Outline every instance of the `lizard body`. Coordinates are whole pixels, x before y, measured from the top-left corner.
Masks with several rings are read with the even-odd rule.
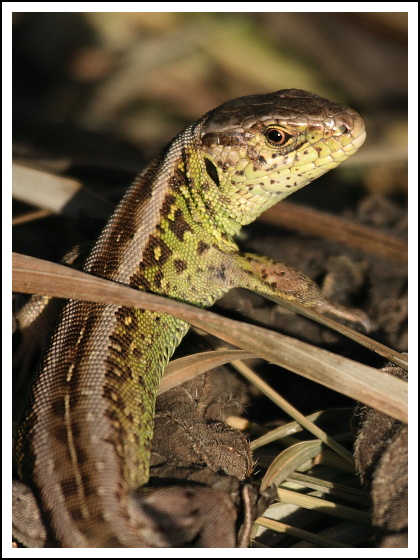
[[[295,300],[323,311],[335,312],[323,299],[315,285],[296,270],[263,257],[240,253],[232,237],[269,207],[345,160],[361,146],[365,137],[363,120],[355,111],[301,90],[282,90],[271,94],[251,96],[231,101],[210,112],[177,136],[135,181],[122,200],[93,249],[84,267],[86,272],[206,308],[232,287],[243,287],[265,294]],[[158,384],[166,364],[189,325],[171,316],[149,311],[70,300],[65,307],[45,358],[33,382],[17,440],[16,452],[21,479],[33,488],[60,547],[125,547],[166,546],[152,541],[147,528],[148,510],[132,494],[148,481],[154,409]]]

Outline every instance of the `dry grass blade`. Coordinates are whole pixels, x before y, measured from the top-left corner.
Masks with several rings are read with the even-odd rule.
[[[352,548],[352,547],[341,542],[309,532],[303,529],[297,528],[287,524],[264,517],[260,517],[256,519],[255,523],[261,526],[277,532],[281,532],[323,548]]]
[[[306,474],[296,472],[288,476],[288,481],[296,482],[306,487],[326,493],[367,506],[370,506],[370,501],[367,497],[366,493],[360,490],[348,486],[314,477]]]
[[[235,360],[254,358],[254,354],[240,350],[218,350],[214,351],[203,352],[177,359],[172,361],[166,366],[164,374],[159,387],[158,394],[161,394],[209,370]]]
[[[306,441],[298,443],[289,447],[280,453],[273,461],[267,470],[261,484],[261,489],[264,490],[274,484],[278,486],[291,474],[296,470],[322,452],[322,442],[318,440]]]
[[[325,447],[320,455],[317,459],[322,465],[330,467],[335,470],[337,469],[353,476],[354,474],[354,465],[344,460],[344,458],[339,455],[334,451],[330,449]],[[353,442],[353,436],[350,436],[351,442]],[[340,439],[342,438],[336,435],[336,439]]]
[[[13,164],[13,197],[21,201],[55,213],[60,213],[77,218],[82,211],[94,217],[108,219],[114,207],[111,203],[82,186],[78,181],[31,168],[20,164]]]
[[[42,210],[36,210],[25,213],[15,217],[12,220],[12,226],[16,226],[44,218],[53,214],[50,210],[46,210],[40,209]]]
[[[296,312],[332,329],[341,334],[349,338],[371,350],[404,369],[408,370],[408,361],[407,356],[400,353],[348,327],[328,317],[322,315],[313,309],[306,308],[300,303],[283,300],[279,298],[271,296],[264,296],[271,300],[284,307]]]
[[[264,434],[251,442],[250,447],[254,451],[260,447],[281,439],[295,434],[302,431],[304,428],[299,422],[294,421],[279,427]],[[349,412],[354,409],[346,408],[334,408],[323,411],[319,411],[308,416],[306,418],[309,422],[313,423],[318,420],[329,418],[333,418],[336,420],[344,414],[348,417]]]
[[[370,515],[364,510],[371,504],[363,491],[353,488],[355,477],[354,469],[337,454],[325,448],[319,440],[299,442],[288,447],[273,460],[266,472],[261,484],[262,489],[276,484],[279,501],[270,506],[263,517],[257,519],[253,529],[254,539],[262,536],[257,527],[262,526],[278,533],[279,546],[290,546],[290,541],[285,542],[281,534],[304,541],[291,546],[303,546],[307,543],[321,547],[357,546],[358,542],[366,542],[373,533]],[[315,534],[301,527],[313,528],[320,525],[323,529]],[[357,507],[341,504],[343,500],[353,502]],[[318,472],[322,477],[297,471]],[[329,467],[330,459],[338,461],[333,468]],[[341,520],[346,520],[346,529],[343,533]],[[325,495],[331,496],[331,499],[324,499]],[[313,525],[316,515],[317,525]],[[340,503],[334,503],[335,498]]]
[[[233,362],[233,366],[245,377],[257,387],[283,410],[303,427],[311,433],[323,443],[330,447],[352,464],[353,458],[352,454],[317,426],[311,422],[285,399],[275,391],[249,368],[241,362]]]
[[[13,255],[13,289],[18,292],[33,293],[55,297],[68,298],[141,308],[145,308],[171,314],[233,345],[253,353],[268,361],[279,365],[381,411],[404,422],[408,422],[407,403],[407,383],[388,374],[272,331],[222,317],[214,313],[108,281],[70,268],[21,255]]]
[[[348,246],[362,249],[376,255],[384,257],[406,264],[408,260],[408,244],[401,240],[369,228],[332,215],[288,202],[283,201],[281,205],[275,206],[265,212],[260,218],[263,222],[284,226],[302,232],[344,243]]]
[[[280,500],[307,509],[315,509],[320,513],[324,513],[362,524],[368,525],[372,525],[372,518],[369,514],[358,509],[338,504],[322,499],[281,488],[277,488],[277,492]]]

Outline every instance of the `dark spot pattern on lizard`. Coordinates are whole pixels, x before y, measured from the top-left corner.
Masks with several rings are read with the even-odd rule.
[[[188,265],[186,261],[181,259],[175,259],[174,262],[174,266],[177,273],[180,274],[188,268]]]
[[[143,261],[139,264],[139,269],[143,270],[151,266],[154,266],[158,264],[162,266],[165,264],[172,255],[172,251],[165,242],[165,241],[153,235],[150,234],[148,242],[144,250],[143,255]]]
[[[168,224],[170,229],[180,241],[184,241],[184,236],[186,232],[191,232],[192,230],[191,226],[187,222],[181,209],[175,210],[174,221],[168,220]]]
[[[70,507],[69,510],[71,517],[76,521],[80,520],[78,519],[83,519],[84,515],[83,516],[84,513],[80,507]]]
[[[153,282],[156,288],[162,288],[162,280],[163,280],[165,276],[163,271],[162,270],[158,270],[155,274],[154,277]]]
[[[65,409],[64,400],[60,399],[55,401],[51,404],[51,411],[58,419],[63,418],[64,418],[65,413]]]
[[[114,388],[113,388],[108,385],[103,388],[102,395],[110,401],[111,401],[113,405],[115,405],[118,409],[123,410],[125,406],[125,402],[119,394],[115,392]]]
[[[212,265],[209,265],[207,269],[209,273],[213,276],[217,277],[219,279],[224,281],[226,278],[226,268],[223,264],[217,267],[216,267]]]
[[[161,206],[160,211],[159,211],[162,217],[162,218],[167,219],[173,210],[175,205],[176,205],[176,198],[175,196],[171,194],[167,194],[164,199]]]
[[[169,186],[172,187],[175,192],[179,191],[180,187],[184,184],[185,180],[183,171],[179,168],[179,165],[181,165],[181,159],[176,163],[175,164],[175,168],[173,174],[169,179]]]
[[[138,322],[136,314],[134,309],[126,307],[122,307],[116,310],[115,316],[118,321],[123,324],[127,331],[136,332],[138,331]]]
[[[111,344],[111,349],[119,354],[126,355],[126,351],[129,346],[132,339],[130,334],[127,331],[122,334],[119,332],[114,333],[109,336],[109,340]]]
[[[151,291],[151,284],[147,278],[142,274],[137,272],[131,276],[130,281],[130,285],[134,286],[145,291]]]
[[[53,437],[54,437],[56,441],[62,444],[66,444],[68,440],[68,438],[67,427],[63,424],[58,426],[53,430],[52,431]]]
[[[109,381],[120,382],[126,380],[130,380],[132,377],[132,371],[129,364],[125,362],[121,363],[120,353],[116,353],[111,347],[110,351],[110,355],[106,357],[104,361],[106,366],[106,376]]]
[[[201,256],[207,252],[209,250],[210,246],[204,242],[200,240],[198,243],[197,248],[197,255]]]
[[[139,360],[143,357],[143,352],[136,346],[134,346],[133,350],[132,348],[133,357]]]
[[[79,488],[76,480],[75,477],[71,477],[61,481],[60,485],[62,490],[63,494],[68,497],[77,495]]]

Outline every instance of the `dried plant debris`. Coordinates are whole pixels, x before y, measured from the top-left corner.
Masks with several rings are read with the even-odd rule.
[[[356,424],[357,436],[355,444],[355,461],[362,483],[370,490],[373,507],[373,522],[381,531],[378,546],[382,548],[408,548],[408,426],[381,413],[365,406],[359,405],[355,412],[354,419]],[[400,378],[407,379],[406,372],[397,367],[388,367],[383,370]]]
[[[228,415],[239,415],[243,407],[245,392],[243,384],[224,367],[197,378],[174,389],[158,398],[155,420],[152,466],[168,464],[182,468],[191,465],[207,465],[216,472],[222,471],[243,480],[252,473],[252,460],[249,444],[242,432],[229,427],[225,422]]]
[[[222,493],[231,505],[231,509],[227,508],[223,512],[224,518],[236,521],[239,546],[248,546],[249,533],[252,523],[268,506],[273,500],[275,495],[271,489],[261,492],[256,484],[251,484],[248,480],[252,473],[253,462],[248,440],[241,432],[228,426],[225,421],[228,416],[241,414],[247,396],[244,385],[225,366],[200,376],[160,396],[157,401],[154,436],[151,463],[151,478],[146,492],[172,484],[189,487],[195,490],[209,488],[213,489],[216,494]],[[207,514],[213,495],[204,493],[203,500],[209,500],[205,507]]]

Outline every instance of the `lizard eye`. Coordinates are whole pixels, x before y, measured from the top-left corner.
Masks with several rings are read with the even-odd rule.
[[[276,146],[283,146],[288,142],[291,137],[291,135],[281,129],[277,128],[267,128],[264,134],[268,141]]]

